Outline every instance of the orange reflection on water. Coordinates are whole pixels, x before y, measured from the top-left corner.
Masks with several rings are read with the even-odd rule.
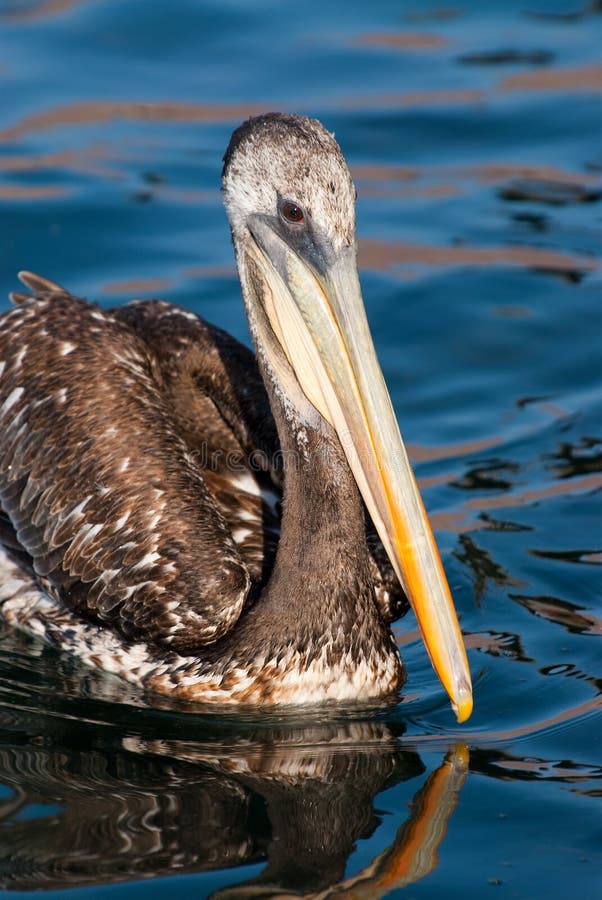
[[[237,278],[237,271],[235,265],[196,265],[185,268],[182,273],[185,278]]]
[[[59,127],[67,127],[77,125],[96,125],[116,120],[161,122],[166,123],[189,122],[235,122],[267,110],[266,106],[257,104],[205,104],[179,101],[143,102],[106,100],[108,101],[88,101],[62,104],[44,111],[26,116],[14,125],[0,130],[0,140],[15,141],[25,135]]]
[[[355,43],[359,45],[382,47],[407,50],[428,50],[437,49],[446,44],[447,40],[435,33],[402,31],[404,32],[383,32],[367,33],[357,36]]]
[[[602,565],[602,551],[600,552],[596,552],[585,554],[583,556],[583,561],[586,562],[597,565]]]
[[[586,634],[602,636],[602,620],[593,614],[588,612],[582,607],[553,597],[512,594],[511,598],[526,608],[535,615],[546,620],[562,626],[567,629]]]
[[[602,474],[592,474],[592,475],[555,482],[542,488],[516,493],[510,493],[494,496],[479,496],[467,501],[454,511],[436,511],[428,515],[432,525],[435,530],[459,533],[466,533],[481,526],[473,522],[472,515],[474,511],[484,512],[486,510],[511,509],[531,506],[541,500],[553,497],[567,496],[596,490],[602,487]]]
[[[577,67],[558,69],[551,67],[509,75],[500,80],[492,89],[470,88],[446,88],[399,92],[383,92],[366,95],[357,95],[341,99],[340,106],[352,109],[395,108],[438,105],[442,106],[462,104],[469,105],[482,102],[495,100],[498,93],[521,92],[598,93],[602,91],[602,66],[594,64]],[[394,34],[377,36],[383,46],[395,46]],[[426,48],[412,47],[408,42],[407,49],[433,49],[438,44],[432,44]]]
[[[173,285],[173,281],[168,278],[152,278],[144,279],[141,278],[110,282],[103,285],[102,293],[106,295],[119,295],[132,293],[137,294],[142,294],[148,296],[154,296],[159,292],[170,289]]]
[[[115,160],[117,156],[116,152],[103,145],[93,144],[80,149],[61,150],[57,152],[40,154],[20,154],[0,156],[0,172],[23,172],[40,171],[64,168],[73,171],[78,171],[105,177],[123,177],[123,173],[113,167],[102,164],[101,160]]]
[[[410,244],[402,242],[388,242],[365,238],[359,245],[359,264],[361,268],[380,271],[387,270],[397,265],[415,263],[432,266],[488,266],[492,264],[518,265],[556,271],[591,271],[599,268],[599,263],[590,257],[582,255],[572,255],[536,247],[512,245],[497,247],[443,246]]]
[[[516,494],[488,497],[478,497],[463,504],[464,509],[472,509],[487,510],[527,506],[540,500],[551,497],[571,495],[577,493],[596,490],[602,487],[602,474],[595,474],[574,478],[552,483],[543,488],[526,491]]]
[[[469,771],[470,752],[463,742],[450,749],[442,765],[429,775],[424,785],[417,793],[410,804],[411,814],[409,819],[399,828],[394,843],[357,874],[342,881],[320,897],[343,898],[350,900],[375,900],[388,895],[391,890],[408,886],[422,879],[435,870],[438,864],[438,852],[447,832],[450,818],[457,805],[460,791],[464,785]]]
[[[163,199],[166,199],[175,203],[197,206],[202,205],[219,204],[220,200],[220,194],[218,190],[206,190],[187,187],[178,187],[167,185],[158,185],[153,187],[152,193]]]
[[[497,163],[477,164],[473,167],[462,167],[467,174],[473,173],[483,181],[490,182],[520,178],[579,185],[586,185],[599,182],[599,178],[595,174],[580,172],[572,172],[553,166],[545,164],[531,165],[501,162]]]
[[[355,180],[375,180],[379,181],[394,180],[414,180],[420,177],[427,170],[414,166],[391,165],[387,164],[374,163],[351,166],[351,170]]]
[[[25,8],[19,9],[11,9],[0,13],[0,18],[11,23],[29,22],[43,18],[55,17],[71,9],[88,1],[89,0],[38,0],[37,3],[28,4]]]
[[[397,107],[418,107],[472,104],[485,101],[487,94],[480,89],[464,88],[438,89],[392,93],[382,93],[356,96],[342,99],[339,105],[344,108],[351,109],[367,109]]]
[[[72,190],[68,187],[57,185],[26,185],[0,184],[0,200],[21,201],[28,201],[50,199],[67,196]]]
[[[438,165],[410,166],[380,163],[364,164],[351,167],[354,178],[360,181],[407,181],[422,178],[436,179],[463,178],[475,179],[487,183],[494,183],[515,179],[528,179],[556,183],[578,185],[590,185],[599,183],[599,177],[592,173],[569,171],[543,163],[535,165],[510,162],[492,163],[442,164]]]
[[[409,443],[407,445],[408,452],[413,461],[422,463],[440,460],[474,455],[498,445],[503,441],[502,437],[493,436],[465,442],[435,446],[426,446]]]
[[[459,186],[455,184],[440,183],[440,184],[401,186],[392,189],[390,185],[384,186],[377,186],[369,185],[362,187],[361,191],[362,197],[375,197],[373,198],[386,197],[390,198],[395,197],[403,199],[426,198],[444,198],[461,196],[463,192]]]
[[[602,92],[602,66],[597,64],[562,69],[548,68],[525,72],[521,72],[507,76],[500,82],[499,87],[503,92],[516,91],[539,91]]]

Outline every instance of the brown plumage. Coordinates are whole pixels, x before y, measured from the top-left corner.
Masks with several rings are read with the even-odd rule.
[[[8,622],[34,632],[92,664],[155,690],[203,701],[251,703],[310,702],[326,699],[365,699],[396,691],[404,674],[389,622],[407,607],[405,598],[387,555],[397,555],[405,539],[386,486],[403,462],[403,446],[391,457],[380,422],[396,442],[396,425],[366,329],[355,269],[354,187],[341,152],[332,136],[315,120],[273,114],[248,121],[235,132],[225,157],[223,181],[243,295],[258,358],[224,332],[190,312],[161,301],[136,301],[117,309],[103,309],[32,273],[20,273],[31,294],[13,293],[14,308],[0,317],[0,543],[0,610]],[[384,452],[384,461],[362,460],[364,434],[370,434],[370,457]],[[379,514],[377,523],[387,554],[361,499]],[[345,444],[356,422],[355,451]],[[361,332],[356,346],[352,330],[354,321]]]
[[[24,387],[11,405],[0,450],[5,543],[26,550],[36,571],[73,608],[115,625],[126,634],[142,636],[184,652],[226,632],[229,619],[241,611],[236,596],[260,590],[271,568],[279,534],[282,473],[278,439],[264,386],[252,353],[228,334],[187,311],[161,301],[137,301],[113,310],[103,310],[78,298],[40,276],[22,272],[21,278],[36,294],[12,293],[17,308],[3,317],[0,333],[0,358],[7,360],[2,375],[2,398]],[[386,607],[386,591],[402,597],[378,539],[370,526],[376,598],[388,618],[396,613]],[[174,630],[163,596],[168,589],[171,602],[177,600],[181,627]],[[8,540],[9,521],[17,539]],[[53,433],[61,434],[57,445],[50,440]]]
[[[16,307],[0,318],[0,359],[5,362],[0,378],[0,539],[34,574],[41,588],[84,619],[112,626],[129,641],[148,641],[152,659],[154,645],[189,655],[226,633],[266,584],[273,565],[280,527],[282,457],[266,393],[252,353],[228,334],[191,313],[161,301],[137,301],[114,310],[104,310],[78,298],[43,277],[22,272],[21,279],[35,294],[12,293]],[[388,622],[405,610],[405,598],[370,522],[367,531],[375,600]],[[65,617],[65,641],[50,633],[46,637],[74,651],[68,629],[78,623]],[[85,659],[99,655],[89,647]]]

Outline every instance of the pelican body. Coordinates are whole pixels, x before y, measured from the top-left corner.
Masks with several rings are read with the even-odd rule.
[[[161,301],[136,301],[116,309],[101,309],[37,275],[20,273],[31,294],[13,293],[14,307],[0,318],[0,543],[0,602],[4,619],[144,688],[202,702],[269,704],[372,699],[397,692],[405,675],[389,622],[411,601],[429,653],[461,721],[472,708],[470,680],[462,639],[440,559],[404,447],[369,332],[357,276],[353,181],[337,143],[317,120],[271,113],[247,121],[234,132],[224,159],[223,187],[242,291],[256,354],[192,313]]]

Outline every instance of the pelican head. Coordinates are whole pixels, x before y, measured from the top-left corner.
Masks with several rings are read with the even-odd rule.
[[[270,113],[247,121],[234,133],[224,159],[223,186],[247,313],[260,361],[277,391],[286,397],[300,417],[317,416],[329,423],[336,433],[363,498],[393,566],[415,612],[429,656],[451,700],[459,721],[467,719],[472,709],[472,690],[465,650],[450,592],[428,519],[407,456],[368,327],[357,273],[355,226],[355,188],[344,157],[333,136],[315,119]]]

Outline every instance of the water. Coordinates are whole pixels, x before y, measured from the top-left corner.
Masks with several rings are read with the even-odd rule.
[[[0,297],[15,286],[15,270],[29,267],[106,304],[157,294],[188,306],[248,341],[219,190],[220,159],[232,128],[250,112],[277,108],[317,115],[336,133],[358,181],[361,281],[379,355],[431,514],[468,644],[475,687],[475,714],[459,728],[427,662],[410,616],[396,626],[409,675],[400,705],[385,708],[312,710],[279,715],[218,717],[185,709],[146,709],[134,689],[115,685],[25,638],[3,633],[0,645],[0,883],[23,896],[34,890],[104,898],[237,896],[432,897],[592,898],[600,895],[601,633],[600,432],[600,91],[601,4],[578,0],[462,3],[386,3],[177,2],[9,0],[0,6]]]

